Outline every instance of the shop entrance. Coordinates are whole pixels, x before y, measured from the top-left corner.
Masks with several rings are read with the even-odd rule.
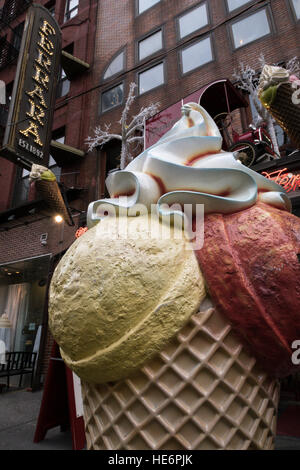
[[[6,352],[22,351],[27,352],[36,352],[39,358],[40,353],[41,339],[45,322],[45,310],[46,295],[51,255],[47,255],[6,264],[0,265],[0,315],[5,313],[9,319],[10,328],[0,328],[0,341],[5,344]]]

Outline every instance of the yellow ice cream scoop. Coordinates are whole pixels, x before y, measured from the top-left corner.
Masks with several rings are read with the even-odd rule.
[[[46,171],[42,173],[41,178],[42,180],[51,181],[56,181],[56,178],[54,174],[51,170],[46,170]]]
[[[49,323],[53,336],[60,346],[62,356],[67,365],[85,381],[99,383],[118,380],[129,375],[155,354],[160,351],[198,309],[205,295],[204,281],[190,243],[184,239],[182,228],[164,226],[159,220],[144,216],[132,217],[106,218],[75,241],[56,268],[50,287],[49,314]],[[169,235],[161,231],[166,229],[170,230]]]

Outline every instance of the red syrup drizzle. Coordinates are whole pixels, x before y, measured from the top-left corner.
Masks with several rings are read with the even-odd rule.
[[[263,189],[258,189],[258,193],[265,193],[271,191],[268,189],[261,188]]]
[[[160,192],[161,196],[169,192],[170,192],[166,187],[160,177],[157,176],[149,173],[146,173],[155,180],[160,189]],[[210,193],[207,191],[205,191],[206,194],[210,194],[215,196],[224,197],[228,197],[231,193],[230,189],[227,189],[222,192],[217,194],[218,193]],[[194,192],[196,193],[201,191],[193,189],[185,188],[179,188],[175,190],[172,191],[187,191]]]
[[[155,179],[154,180],[157,184],[160,190],[161,197],[164,193],[165,195],[168,191],[161,178],[157,176],[150,173],[145,173],[148,174],[151,178]]]
[[[185,162],[185,166],[189,166],[187,167],[193,166],[195,162],[210,155],[212,155],[216,153],[215,151],[213,151],[203,154],[199,154],[197,155],[192,157]]]
[[[114,194],[112,197],[114,199],[121,197],[128,197],[132,196],[135,192],[135,190],[134,190],[126,192]]]

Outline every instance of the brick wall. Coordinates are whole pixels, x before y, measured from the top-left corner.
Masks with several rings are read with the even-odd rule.
[[[102,85],[94,92],[90,116],[90,134],[95,125],[107,122],[112,123],[112,130],[118,132],[121,106],[99,116],[99,101],[102,90],[119,83],[122,78],[125,82],[126,95],[130,81],[137,81],[137,72],[143,69],[143,62],[137,63],[135,59],[135,47],[137,40],[157,27],[163,25],[164,29],[164,49],[153,56],[152,63],[159,59],[165,59],[167,83],[153,91],[138,97],[133,107],[133,112],[137,111],[140,107],[156,101],[160,102],[161,110],[190,94],[211,81],[221,78],[232,78],[232,74],[242,60],[257,69],[259,53],[263,53],[267,62],[271,63],[289,59],[296,55],[300,56],[299,33],[299,22],[296,23],[289,8],[289,0],[273,0],[269,6],[274,28],[274,32],[269,36],[260,39],[237,50],[233,50],[231,45],[228,28],[230,21],[240,10],[235,11],[230,15],[225,12],[225,0],[209,0],[211,24],[201,30],[203,34],[211,32],[214,48],[215,58],[213,62],[193,71],[185,76],[181,76],[178,65],[180,45],[188,44],[192,37],[197,37],[198,32],[180,41],[176,36],[175,17],[191,7],[200,4],[199,0],[162,0],[154,6],[135,18],[134,2],[130,0],[117,0],[112,3],[110,0],[103,0],[98,11],[96,43],[95,44],[94,81]],[[101,84],[101,78],[105,69],[112,58],[122,47],[126,47],[126,69],[125,73],[108,82]],[[243,6],[241,10],[250,7],[249,14],[256,9],[263,6],[265,2],[254,2]]]
[[[1,224],[0,237],[0,264],[43,255],[50,253],[56,254],[67,248],[75,239],[75,231],[78,229],[77,224],[73,227],[66,224],[56,224],[52,217],[40,214],[19,218],[15,220]],[[48,233],[47,245],[43,246],[40,241],[40,236],[44,233]],[[76,221],[76,217],[73,219]]]

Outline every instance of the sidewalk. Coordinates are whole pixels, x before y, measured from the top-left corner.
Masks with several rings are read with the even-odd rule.
[[[72,450],[72,440],[70,431],[61,432],[59,427],[48,431],[44,440],[38,443],[33,442],[34,435],[42,398],[42,390],[33,393],[25,390],[13,390],[15,391],[3,392],[0,395],[0,450]]]
[[[42,390],[33,393],[25,390],[14,390],[12,391],[0,393],[0,450],[72,450],[72,440],[70,431],[60,432],[60,428],[55,428],[47,432],[45,439],[39,443],[34,443],[33,440],[40,408],[42,397]],[[278,436],[276,439],[276,450],[300,450],[300,439],[291,437]]]

